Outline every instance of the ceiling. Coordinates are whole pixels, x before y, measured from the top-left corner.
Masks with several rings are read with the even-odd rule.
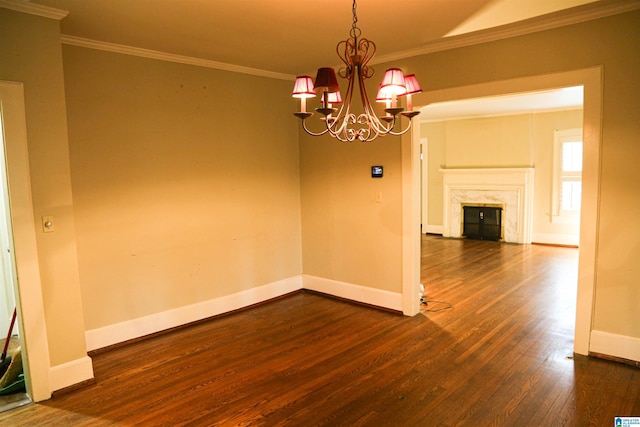
[[[293,76],[311,72],[321,66],[332,66],[340,63],[334,48],[338,42],[348,38],[353,18],[351,0],[301,1],[297,0],[31,0],[31,3],[68,11],[68,15],[60,21],[63,35],[213,61]],[[376,42],[378,62],[395,55],[411,52],[438,41],[485,29],[513,23],[553,13],[557,14],[611,0],[401,0],[394,2],[387,0],[360,0],[357,5],[358,23],[362,36]]]
[[[576,86],[559,89],[526,93],[442,102],[430,104],[420,109],[420,121],[438,121],[455,119],[485,117],[512,114],[520,114],[534,112],[581,108],[583,104],[583,86]]]
[[[129,47],[229,65],[293,81],[294,75],[311,74],[320,66],[337,66],[339,62],[335,47],[338,42],[348,38],[353,20],[351,0],[323,0],[319,2],[294,0],[110,0],[30,0],[30,3],[70,12],[61,21],[62,39],[86,41]],[[591,16],[594,10],[615,9],[616,4],[631,3],[638,0],[399,0],[392,9],[390,0],[360,0],[357,4],[357,23],[364,37],[377,43],[377,53],[373,63],[397,59],[436,50],[440,46],[461,40],[465,43],[492,32],[509,31],[529,25],[534,30],[549,22],[567,23],[566,18]],[[571,91],[551,91],[521,96],[498,97],[433,104],[422,108],[421,120],[439,120],[575,107],[582,106],[582,88]],[[18,3],[27,0],[0,0]]]

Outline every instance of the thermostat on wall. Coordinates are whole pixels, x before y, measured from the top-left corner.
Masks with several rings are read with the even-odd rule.
[[[371,169],[371,174],[372,178],[379,178],[383,177],[383,166],[372,166]]]

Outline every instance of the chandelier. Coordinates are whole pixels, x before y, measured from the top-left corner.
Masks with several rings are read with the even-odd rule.
[[[361,31],[357,25],[356,0],[352,5],[353,21],[349,39],[339,42],[335,50],[345,66],[338,69],[338,75],[348,82],[343,102],[334,68],[325,67],[319,68],[314,82],[310,76],[296,76],[292,97],[300,99],[300,111],[293,114],[302,120],[303,129],[312,136],[320,136],[327,133],[341,141],[346,142],[357,140],[366,142],[385,135],[401,135],[407,132],[411,125],[411,119],[420,113],[413,110],[411,95],[423,92],[414,74],[406,75],[398,68],[387,69],[380,85],[375,101],[385,103],[384,115],[377,117],[366,90],[364,81],[373,76],[375,70],[367,65],[375,57],[376,47],[375,43],[365,38],[360,37]],[[321,114],[320,120],[323,124],[320,131],[314,132],[308,128],[307,121],[314,113],[306,111],[306,99],[320,95],[321,106],[314,110]],[[357,85],[363,112],[354,113],[352,109],[353,92]],[[408,125],[403,129],[398,129],[401,115],[409,119]],[[407,98],[407,110],[398,106],[398,96]]]

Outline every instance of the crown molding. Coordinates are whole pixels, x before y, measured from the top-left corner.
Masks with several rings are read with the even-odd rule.
[[[30,1],[16,0],[0,0],[0,8],[4,8],[29,14],[53,19],[60,20],[67,16],[70,12],[63,10],[41,5],[28,2]]]
[[[372,63],[384,63],[436,52],[475,45],[562,27],[569,25],[576,24],[632,11],[640,8],[640,0],[603,0],[584,5],[570,10],[565,10],[519,22],[466,34],[448,37],[431,42],[417,48],[376,57]]]
[[[448,37],[430,42],[418,48],[377,56],[371,64],[384,63],[442,51],[491,42],[589,21],[640,9],[640,0],[602,0],[568,10],[561,11],[519,22],[466,34]],[[60,40],[63,44],[177,63],[289,81],[295,79],[294,75],[252,68],[210,60],[180,55],[66,35],[62,35]],[[60,20],[69,13],[62,10],[36,4],[21,0],[0,0],[0,7]]]
[[[170,62],[196,66],[257,76],[290,81],[295,80],[295,76],[287,74],[258,69],[204,59],[168,53],[152,50],[117,44],[72,36],[66,35],[61,35],[61,42],[64,44],[93,49],[128,55]]]

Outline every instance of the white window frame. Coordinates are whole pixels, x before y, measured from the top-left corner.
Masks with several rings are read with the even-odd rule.
[[[563,182],[572,181],[577,181],[582,182],[582,170],[578,171],[563,172],[562,167],[562,160],[563,144],[579,141],[582,143],[582,128],[572,128],[574,129],[554,130],[554,148],[553,171],[552,206],[552,223],[578,223],[580,218],[580,208],[573,210],[563,210],[561,204]]]

